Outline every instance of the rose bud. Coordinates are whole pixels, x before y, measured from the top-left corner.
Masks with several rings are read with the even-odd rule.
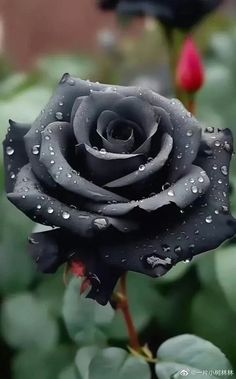
[[[196,92],[203,86],[205,77],[204,71],[204,67],[203,65],[201,56],[193,40],[189,36],[186,40],[183,46],[180,57],[177,67],[176,72],[176,78],[177,86],[182,90],[192,93]]]
[[[11,121],[4,143],[6,190],[9,200],[35,222],[48,225],[47,231],[32,234],[29,239],[29,251],[42,272],[53,273],[65,262],[75,274],[83,275],[85,283],[90,283],[87,296],[105,305],[110,299],[114,288],[121,275],[129,270],[155,277],[162,276],[180,261],[190,260],[197,254],[214,249],[236,233],[236,222],[230,213],[229,202],[229,168],[233,147],[232,133],[227,129],[221,130],[212,127],[204,128],[198,120],[190,115],[178,100],[165,98],[154,92],[136,87],[117,87],[80,80],[65,73],[50,101],[32,124],[22,124]]]
[[[164,24],[169,26],[184,29],[192,28],[196,24],[201,21],[204,16],[211,12],[221,4],[223,0],[98,0],[99,7],[104,10],[116,10],[120,15],[141,16],[150,16],[159,19]]]

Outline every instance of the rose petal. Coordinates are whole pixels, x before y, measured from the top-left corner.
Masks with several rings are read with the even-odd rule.
[[[231,215],[229,209],[229,183],[228,174],[229,166],[232,150],[232,136],[230,131],[226,130],[221,132],[209,133],[204,133],[202,148],[196,162],[199,165],[204,169],[211,180],[210,187],[205,194],[182,211],[175,208],[163,207],[158,215],[155,227],[148,232],[147,237],[145,237],[145,232],[139,236],[132,236],[132,239],[127,236],[110,244],[104,242],[104,247],[101,247],[101,251],[104,261],[121,269],[138,271],[153,276],[159,276],[177,262],[183,260],[191,260],[194,255],[210,250],[214,249],[227,239],[233,236],[236,232],[236,221]],[[213,155],[209,156],[209,148]],[[161,219],[161,226],[157,221]],[[217,169],[212,167],[216,164]],[[161,262],[159,259],[166,260]],[[207,143],[208,149],[206,150]]]
[[[32,146],[41,145],[41,131],[51,123],[59,120],[62,121],[69,122],[73,105],[77,97],[86,96],[90,93],[90,90],[102,90],[104,86],[75,78],[73,78],[68,74],[64,74],[54,94],[44,109],[33,123],[31,128],[25,137],[25,141],[26,149],[32,169],[41,182],[52,188],[56,185],[43,165],[39,163],[39,156],[31,153]]]
[[[91,143],[92,131],[96,129],[96,125],[98,117],[102,111],[107,110],[112,110],[113,106],[122,96],[114,92],[102,92],[94,91],[82,101],[75,115],[73,123],[74,133],[77,140],[79,144],[86,144],[93,147],[94,143]]]
[[[153,175],[157,174],[158,171],[163,167],[167,160],[171,152],[173,144],[173,138],[167,134],[164,134],[162,140],[161,150],[154,159],[150,162],[143,165],[139,167],[139,169],[129,174],[109,183],[105,184],[105,188],[115,188],[132,186],[138,182],[143,181],[149,181],[153,180]],[[147,183],[144,184],[147,185]]]
[[[91,237],[102,231],[106,230],[109,226],[113,226],[118,229],[129,231],[135,229],[135,224],[131,222],[121,219],[118,221],[111,218],[102,217],[97,214],[81,211],[75,208],[70,207],[64,204],[60,201],[44,193],[39,183],[33,173],[29,165],[27,165],[22,168],[17,177],[14,192],[8,193],[8,199],[30,218],[34,221],[48,225],[62,227],[71,232],[84,237]]]
[[[82,176],[89,177],[94,182],[99,185],[110,181],[125,175],[137,169],[140,165],[145,163],[146,159],[144,155],[140,154],[115,154],[101,150],[102,151],[96,150],[85,144],[81,144],[77,146],[78,158],[79,166]]]
[[[141,127],[141,131],[144,135],[143,136],[144,140],[149,137],[152,132],[153,127],[157,122],[157,116],[155,111],[151,105],[146,101],[140,98],[133,96],[130,96],[123,98],[115,103],[113,110],[123,118],[127,120],[132,121]]]
[[[70,148],[75,146],[76,142],[73,134],[73,130],[70,124],[63,122],[55,122],[47,126],[42,133],[42,142],[40,154],[40,161],[46,168],[50,175],[56,183],[68,191],[96,202],[119,201],[127,201],[126,199],[118,195],[108,191],[88,181],[82,177],[72,168],[68,162],[68,155],[74,150]],[[75,160],[74,156],[72,160]]]
[[[110,299],[115,285],[122,272],[122,271],[108,266],[99,259],[99,255],[94,250],[94,245],[90,244],[87,239],[79,239],[77,235],[70,234],[60,229],[54,230],[40,233],[34,233],[29,237],[30,245],[30,253],[37,264],[40,271],[48,273],[52,273],[56,271],[60,265],[68,261],[69,263],[79,261],[83,263],[85,267],[85,274],[91,284],[91,289],[86,297],[94,299],[100,304],[105,305]]]
[[[101,208],[101,206],[94,204],[90,203],[86,203],[86,208],[92,210],[90,211],[97,212],[99,208],[103,215],[116,216],[122,216],[128,213],[135,208],[142,209],[149,212],[155,211],[160,208],[164,206],[169,204],[174,203],[180,208],[184,208],[193,203],[197,198],[201,196],[207,191],[210,182],[208,177],[201,167],[196,166],[192,165],[191,169],[188,174],[184,176],[171,186],[168,188],[157,194],[141,200],[134,201],[127,203],[108,204]],[[201,176],[201,182],[197,181]]]
[[[106,149],[107,151],[120,154],[123,153],[131,153],[133,149],[135,143],[137,143],[136,138],[135,131],[139,128],[136,124],[130,121],[123,119],[121,119],[117,113],[110,111],[103,111],[98,119],[97,126],[97,132],[100,137],[102,141],[102,147]],[[130,127],[130,134],[127,139],[123,139],[113,138],[111,133],[116,123],[120,123],[119,124],[121,128],[125,128]]]
[[[3,143],[4,153],[5,182],[6,190],[7,192],[11,192],[14,187],[16,179],[17,174],[22,167],[28,162],[28,158],[26,152],[23,138],[30,128],[30,124],[25,124],[17,123],[11,120],[9,121],[10,125],[6,137]]]

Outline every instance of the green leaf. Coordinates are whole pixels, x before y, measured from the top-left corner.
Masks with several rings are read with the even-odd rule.
[[[7,200],[4,195],[0,199],[1,212],[5,215],[2,221],[0,231],[0,292],[4,294],[8,294],[26,290],[29,285],[36,276],[36,269],[31,258],[28,253],[27,244],[27,236],[30,232],[32,223]]]
[[[76,372],[76,370],[74,366],[72,365],[66,368],[59,374],[58,379],[81,379]]]
[[[89,374],[88,379],[135,379],[139,378],[146,379],[151,379],[151,375],[149,367],[147,363],[143,359],[139,359],[130,355],[127,351],[119,348],[107,348],[97,354],[92,360],[89,366]]]
[[[235,245],[218,250],[215,255],[215,266],[217,278],[220,285],[228,302],[232,309],[236,312],[236,274],[235,276],[236,268],[235,249]]]
[[[92,72],[94,72],[94,63],[87,58],[81,56],[61,55],[57,55],[53,56],[44,58],[39,62],[38,67],[40,71],[43,75],[43,79],[48,79],[53,83],[57,83],[65,72],[69,72],[71,75],[86,79],[87,79]]]
[[[79,374],[82,379],[89,379],[88,374],[89,376],[89,366],[91,361],[94,357],[99,351],[99,348],[96,346],[88,346],[80,349],[79,350],[76,356],[75,361],[76,366],[78,370]]]
[[[55,349],[49,352],[44,352],[35,350],[22,352],[17,355],[13,362],[13,375],[14,379],[56,379],[64,369],[68,367],[72,359],[72,354],[70,350],[65,346],[57,346]],[[77,377],[69,377],[69,375],[65,379],[77,379]]]
[[[27,293],[24,293],[10,297],[5,300],[2,306],[1,323],[1,328],[2,334],[9,345],[15,348],[22,349],[29,349],[36,348],[47,351],[56,345],[58,340],[58,327],[55,321],[49,313],[45,305],[40,303],[38,299]]]
[[[227,354],[230,360],[235,361],[236,357],[235,341],[236,339],[236,329],[231,327],[235,322],[235,315],[229,306],[227,302],[220,292],[214,292],[207,290],[198,293],[194,298],[192,303],[191,318],[192,323],[191,327],[194,333],[209,340]]]
[[[105,342],[106,337],[102,329],[112,321],[114,315],[114,311],[110,305],[102,306],[93,300],[84,298],[85,297],[80,296],[80,289],[81,279],[73,278],[69,284],[64,297],[63,310],[63,314],[67,329],[72,339],[79,345],[87,345],[95,343],[99,344]]]
[[[232,372],[232,368],[229,362],[223,353],[218,348],[208,341],[194,335],[185,334],[169,339],[162,344],[158,350],[157,355],[158,362],[156,365],[156,373],[159,379],[180,378],[184,376],[183,369],[187,372],[188,379],[196,377],[196,373],[201,378],[209,378],[211,377],[216,378],[219,374],[217,376],[217,370],[221,370],[221,377],[227,379],[227,372]],[[225,374],[223,370],[226,370]]]

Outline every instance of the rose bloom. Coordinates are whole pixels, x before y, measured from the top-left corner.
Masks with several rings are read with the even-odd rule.
[[[8,199],[35,222],[50,226],[47,231],[32,234],[29,239],[30,251],[40,270],[49,273],[55,272],[60,265],[66,262],[74,269],[79,267],[80,273],[92,284],[88,296],[103,304],[109,300],[117,281],[122,274],[129,270],[156,277],[163,275],[180,261],[191,260],[193,256],[216,247],[236,233],[236,223],[229,210],[229,166],[232,153],[232,135],[230,130],[203,126],[175,99],[169,100],[152,91],[134,87],[116,87],[80,80],[65,74],[48,104],[35,121],[30,125],[11,122],[4,144],[6,187]]]
[[[219,6],[222,2],[222,0],[98,0],[98,4],[102,10],[117,10],[118,13],[122,15],[137,16],[150,16],[159,19],[163,24],[179,28],[191,28],[200,21],[205,16]]]

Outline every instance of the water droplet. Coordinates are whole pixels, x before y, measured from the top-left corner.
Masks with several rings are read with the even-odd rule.
[[[229,210],[228,206],[224,205],[222,207],[222,211],[223,213],[227,213]]]
[[[39,211],[42,207],[39,203],[36,207]]]
[[[198,190],[197,186],[192,186],[191,189],[192,193],[194,193],[194,194],[198,192]]]
[[[215,210],[214,212],[215,214],[219,214],[219,210]]]
[[[174,249],[174,252],[177,253],[177,254],[182,252],[182,248],[180,246],[176,246]]]
[[[103,148],[101,149],[100,150],[101,155],[102,154],[106,154],[106,150]]]
[[[213,170],[217,170],[217,164],[213,164],[212,168]]]
[[[108,225],[108,223],[106,219],[104,218],[98,218],[93,221],[95,222],[93,222],[96,227],[100,230],[101,230],[107,227]]]
[[[59,102],[59,106],[63,106],[65,104],[63,102]]]
[[[207,216],[205,220],[206,222],[206,223],[210,224],[212,221],[212,216],[210,215],[208,216]]]
[[[63,118],[63,113],[61,112],[56,112],[56,114],[55,115],[57,120],[62,120]]]
[[[148,157],[147,160],[149,162],[151,162],[153,159],[153,157]]]
[[[60,165],[58,168],[59,171],[62,171],[63,169],[62,165],[61,167]]]
[[[203,177],[199,177],[198,180],[198,182],[203,183],[204,182],[204,178]]]
[[[46,135],[45,138],[45,140],[50,140],[52,138],[48,135]]]
[[[173,190],[169,190],[167,194],[169,194],[167,195],[173,197],[175,195]]]
[[[218,182],[220,184],[222,184],[223,180],[222,182],[222,179],[219,179]]]
[[[15,179],[16,175],[12,172],[11,174],[10,172],[10,177],[11,179]]]
[[[67,81],[67,82],[70,86],[74,86],[75,84],[75,80],[71,78],[70,77]]]
[[[181,159],[183,155],[182,153],[179,153],[177,156],[178,159]]]
[[[64,211],[63,210],[62,215],[63,219],[67,220],[68,219],[70,218],[70,214],[68,212]]]
[[[73,177],[72,176],[70,173],[68,173],[65,175],[69,178]]]
[[[140,165],[139,167],[139,171],[144,171],[145,169],[145,165]]]
[[[226,140],[224,144],[224,149],[228,152],[232,151],[231,150],[231,146]]]
[[[47,211],[50,215],[51,214],[54,212],[54,209],[51,207],[48,207]]]
[[[52,160],[50,162],[52,165],[56,163],[54,162],[56,161]]]
[[[183,261],[186,265],[187,264],[190,263],[190,259],[187,259]]]
[[[171,184],[168,182],[166,182],[163,186],[162,184],[162,189],[163,191],[169,188]]]
[[[205,132],[212,133],[214,132],[214,128],[210,126],[211,127],[207,127],[205,130]]]
[[[186,134],[189,138],[190,137],[193,135],[193,131],[192,130],[188,130]]]
[[[34,145],[32,148],[32,154],[34,155],[38,155],[40,151],[40,145]]]
[[[225,165],[221,167],[221,170],[222,174],[226,176],[228,173],[227,165],[226,167]]]
[[[218,147],[221,145],[220,141],[216,140],[214,144],[217,148]]]
[[[14,154],[14,150],[11,146],[7,146],[6,149],[6,153],[9,157],[10,156]]]
[[[195,179],[193,178],[191,178],[189,179],[190,183],[194,183],[195,181]]]
[[[170,250],[170,246],[166,244],[164,244],[161,246],[164,252],[169,252]]]

